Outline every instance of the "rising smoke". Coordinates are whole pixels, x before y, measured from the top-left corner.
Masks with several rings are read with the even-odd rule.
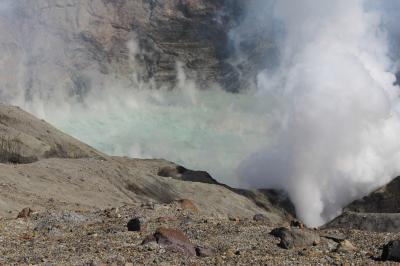
[[[280,68],[272,74],[267,71],[259,74],[258,85],[261,94],[269,95],[279,101],[274,115],[281,121],[279,133],[269,146],[246,160],[240,167],[241,177],[253,186],[282,188],[288,192],[296,207],[297,213],[308,225],[318,226],[340,214],[342,208],[351,201],[384,184],[400,172],[400,142],[397,137],[400,127],[398,108],[398,87],[394,87],[395,77],[391,72],[394,66],[389,57],[389,42],[387,33],[382,26],[382,13],[377,9],[368,9],[368,2],[359,0],[315,1],[310,0],[296,1],[282,0],[276,2],[274,9],[275,18],[283,23],[286,35],[280,44],[282,58]]]
[[[101,69],[81,52],[84,48],[71,36],[54,36],[59,29],[51,23],[52,17],[34,4],[23,14],[13,14],[15,7],[25,1],[2,0],[0,4],[0,51],[0,100],[19,105],[45,119],[78,138],[108,153],[146,158],[164,158],[183,164],[188,167],[207,170],[220,181],[236,186],[285,189],[295,204],[298,216],[310,225],[319,225],[339,214],[342,207],[351,201],[386,183],[400,172],[400,141],[396,138],[400,128],[398,113],[398,90],[393,73],[398,69],[400,31],[396,24],[399,5],[397,0],[376,1],[372,0],[301,0],[252,0],[247,2],[247,15],[230,34],[237,54],[231,63],[243,72],[240,78],[247,79],[250,73],[244,73],[244,68],[266,68],[257,75],[256,88],[233,94],[212,86],[207,90],[198,90],[194,81],[187,78],[182,64],[177,62],[177,84],[175,89],[157,88],[154,81],[141,79],[142,66],[139,59],[144,53],[133,34],[126,45],[129,51],[131,75],[127,80]],[[248,66],[248,53],[255,47],[259,49],[265,42],[269,52],[256,67]],[[70,59],[71,51],[78,52]]]

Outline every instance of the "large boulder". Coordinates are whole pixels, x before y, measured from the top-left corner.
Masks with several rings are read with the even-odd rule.
[[[277,228],[271,231],[271,235],[278,237],[281,239],[279,246],[286,249],[298,248],[302,248],[318,244],[320,241],[320,237],[316,231],[308,229],[290,228],[292,229],[281,227],[283,228]]]

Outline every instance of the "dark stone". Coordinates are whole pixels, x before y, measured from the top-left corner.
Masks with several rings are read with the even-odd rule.
[[[185,181],[212,184],[219,184],[211,175],[204,171],[196,171],[187,169],[181,166],[176,166],[172,167],[168,166],[164,167],[159,170],[158,175],[164,177],[171,177],[174,179]]]
[[[381,254],[381,259],[384,261],[393,261],[400,262],[400,240],[396,240],[394,241],[390,241],[388,244],[384,245],[382,255]]]
[[[279,246],[286,249],[289,249],[301,247],[305,247],[315,245],[320,242],[320,237],[315,231],[307,229],[292,228],[290,229],[282,227],[278,228],[272,230],[270,234],[281,239]]]
[[[140,218],[133,218],[135,219],[131,219],[127,224],[128,231],[140,231],[142,226]]]

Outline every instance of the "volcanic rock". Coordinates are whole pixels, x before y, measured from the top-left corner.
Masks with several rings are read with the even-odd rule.
[[[142,225],[143,227],[142,222],[140,218],[136,218],[129,220],[129,222],[127,223],[127,227],[128,231],[135,231],[133,232],[141,231]]]
[[[230,44],[229,33],[243,11],[231,0],[206,1],[202,0],[181,1],[171,0],[158,1],[150,0],[133,0],[93,1],[89,0],[73,1],[68,0],[59,2],[14,0],[9,14],[0,20],[0,33],[3,37],[4,43],[0,43],[0,47],[6,47],[7,54],[0,64],[0,70],[6,69],[10,71],[0,71],[0,85],[11,91],[21,76],[10,74],[17,73],[21,66],[17,62],[33,61],[27,67],[26,71],[36,75],[27,75],[27,80],[20,81],[28,86],[27,91],[50,91],[55,83],[70,88],[71,95],[83,96],[96,87],[92,85],[100,78],[115,76],[128,82],[134,80],[132,73],[136,73],[140,80],[147,81],[152,79],[160,86],[176,83],[177,77],[176,62],[180,61],[201,87],[206,87],[214,83],[218,83],[227,89],[234,91],[239,89],[238,70],[230,62],[229,57],[234,52]],[[252,54],[248,56],[250,75],[256,75],[255,66],[259,65],[260,57],[265,50],[271,51],[270,42],[255,39],[247,42],[253,44],[263,43],[262,47],[251,50]],[[62,49],[64,53],[58,53],[56,49]],[[39,57],[43,60],[33,60]]]
[[[382,260],[385,261],[393,261],[400,262],[400,240],[393,240],[395,241],[390,241],[388,244],[384,245],[383,250],[381,257]]]
[[[356,250],[356,247],[347,239],[340,242],[339,243],[335,251],[338,252],[352,252]]]
[[[159,245],[167,247],[169,249],[176,251],[182,252],[182,253],[190,256],[194,256],[196,255],[196,251],[194,246],[187,237],[181,230],[168,228],[158,228],[154,235],[156,241]]]
[[[367,213],[400,213],[400,177],[397,177],[392,181],[388,184],[378,189],[366,196],[361,199],[355,201],[346,206],[345,210],[354,212]]]
[[[306,247],[318,244],[320,241],[320,236],[315,232],[311,230],[307,229],[292,228],[290,229],[282,227],[281,228],[277,228],[271,231],[271,235],[278,237],[282,240],[279,244],[280,247],[287,249]]]
[[[187,169],[182,166],[166,166],[168,167],[163,167],[159,170],[158,175],[161,176],[166,177],[170,177],[179,180],[185,181],[198,182],[212,184],[220,184],[208,173],[204,171],[195,171]]]
[[[400,213],[363,213],[351,212],[347,211],[342,214],[330,222],[323,226],[323,228],[341,228],[362,230],[378,232],[400,232]]]

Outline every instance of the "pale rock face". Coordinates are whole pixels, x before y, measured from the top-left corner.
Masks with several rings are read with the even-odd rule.
[[[0,11],[2,15],[0,19],[0,49],[3,51],[0,56],[1,83],[3,95],[0,95],[2,99],[18,98],[25,100],[36,97],[46,98],[63,97],[67,94],[79,97],[94,87],[104,86],[104,80],[115,79],[127,86],[132,85],[136,76],[145,81],[153,80],[156,85],[172,86],[176,80],[176,62],[184,62],[188,75],[196,79],[200,87],[206,87],[214,83],[224,83],[221,73],[227,73],[227,64],[223,61],[227,58],[229,14],[224,4],[225,0],[214,1],[198,0],[183,1],[123,0],[110,1],[74,0],[59,1],[49,0],[27,1],[6,1]],[[54,91],[59,91],[54,97]]]

